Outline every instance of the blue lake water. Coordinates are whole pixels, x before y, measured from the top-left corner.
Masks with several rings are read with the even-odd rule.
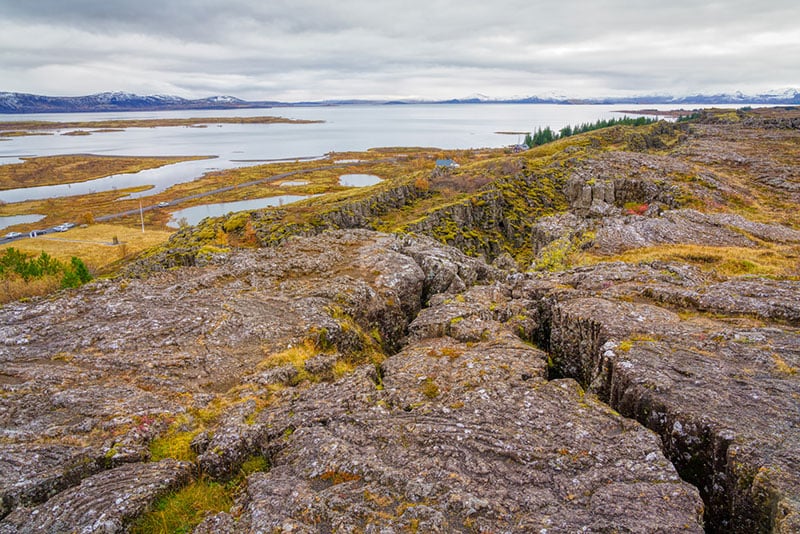
[[[279,108],[250,110],[202,110],[155,112],[0,115],[2,121],[25,120],[80,121],[122,119],[188,117],[277,116],[326,121],[318,124],[235,124],[209,125],[205,128],[181,127],[137,128],[79,136],[62,135],[69,130],[59,131],[54,135],[14,137],[0,144],[0,164],[18,163],[22,157],[89,153],[102,155],[173,156],[208,155],[215,159],[180,163],[134,174],[122,174],[78,184],[0,191],[0,201],[7,202],[75,195],[125,188],[138,185],[153,185],[151,189],[134,196],[149,196],[178,183],[192,181],[212,170],[261,164],[268,160],[320,157],[331,152],[361,151],[376,147],[419,146],[446,149],[500,147],[521,142],[525,134],[502,134],[497,132],[526,132],[547,126],[558,129],[564,126],[621,116],[619,109],[675,109],[681,106],[482,104],[478,105],[387,105]]]
[[[44,215],[36,214],[32,214],[28,215],[4,216],[0,216],[0,230],[19,224],[29,224],[34,223],[44,218]]]
[[[256,199],[209,204],[191,207],[172,212],[168,225],[177,228],[183,220],[190,225],[195,225],[205,218],[210,217],[219,217],[234,212],[260,209],[268,207],[280,206],[311,198],[311,196],[291,195],[281,195],[272,197]]]
[[[347,174],[340,176],[339,181],[340,185],[350,187],[365,187],[378,184],[383,180],[380,177],[368,174]]]

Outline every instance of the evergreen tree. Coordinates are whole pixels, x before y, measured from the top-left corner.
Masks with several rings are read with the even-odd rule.
[[[71,259],[72,270],[73,270],[82,284],[89,282],[93,278],[83,261],[78,258],[73,256]]]

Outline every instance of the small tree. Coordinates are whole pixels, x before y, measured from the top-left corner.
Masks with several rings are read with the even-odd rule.
[[[89,282],[92,278],[92,276],[88,269],[82,260],[78,258],[73,256],[71,259],[72,270],[73,270],[82,284]]]

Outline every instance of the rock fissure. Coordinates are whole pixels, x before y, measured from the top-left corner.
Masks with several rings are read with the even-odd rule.
[[[774,441],[763,450],[764,441],[747,425],[759,419],[759,426],[771,426],[758,415],[754,421],[746,410],[756,408],[761,394],[765,401],[785,406],[787,411],[774,413],[781,419],[792,419],[792,405],[796,406],[796,400],[770,397],[765,388],[774,388],[774,383],[757,384],[757,376],[725,377],[717,387],[732,388],[723,395],[696,380],[697,357],[706,359],[720,371],[726,356],[735,367],[737,358],[750,361],[754,354],[739,347],[732,349],[719,334],[707,333],[708,323],[702,328],[683,324],[676,316],[669,318],[661,310],[646,304],[634,304],[582,297],[560,303],[543,316],[552,322],[540,330],[549,334],[547,342],[554,371],[551,376],[575,378],[614,410],[643,424],[661,437],[663,451],[683,478],[698,488],[706,504],[706,527],[708,532],[789,532],[796,517],[791,500],[786,499],[779,488],[787,486],[794,477],[780,474],[791,467],[797,446],[783,439]],[[743,422],[731,417],[735,405],[719,401],[738,399],[738,412],[744,411]],[[664,337],[666,333],[685,336],[679,348]],[[761,329],[758,334],[763,342],[768,333],[777,334],[780,329]],[[700,341],[695,353],[688,350],[693,343],[685,338]],[[796,433],[796,426],[779,424],[787,429],[782,432]],[[673,359],[672,376],[666,363]],[[748,398],[750,406],[740,405]],[[704,397],[707,403],[697,404]]]

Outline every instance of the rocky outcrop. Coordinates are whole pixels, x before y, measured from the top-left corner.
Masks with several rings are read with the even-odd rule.
[[[612,254],[632,249],[668,244],[691,244],[715,247],[746,247],[755,248],[761,246],[760,241],[768,241],[782,243],[800,243],[800,231],[776,224],[756,223],[733,214],[705,214],[692,210],[671,210],[652,217],[631,216],[605,218],[597,228],[593,245],[602,253]]]
[[[343,231],[289,240],[278,249],[235,253],[211,265],[118,282],[102,281],[56,300],[14,304],[3,308],[3,428],[4,532],[27,532],[28,527],[58,532],[65,525],[116,532],[171,488],[186,483],[195,469],[219,480],[230,480],[250,457],[268,458],[269,471],[249,475],[234,512],[209,519],[199,531],[230,528],[234,531],[297,527],[301,529],[403,527],[445,532],[456,529],[511,530],[603,530],[619,524],[634,532],[701,531],[703,507],[696,489],[682,481],[661,452],[658,438],[637,422],[618,416],[570,379],[547,381],[547,354],[525,342],[542,328],[536,299],[514,296],[503,272],[426,238],[398,237],[364,231]],[[183,433],[193,438],[194,464],[174,462],[141,463],[153,453],[152,444]],[[33,459],[44,431],[53,460],[25,468]],[[63,469],[68,464],[88,466],[81,469]]]
[[[32,508],[18,508],[0,523],[0,534],[23,534],[41,532],[123,532],[126,526],[143,512],[159,497],[185,484],[191,476],[192,465],[168,459],[157,463],[139,464],[129,464],[97,474],[82,481],[79,485],[63,491],[43,504]]]
[[[263,411],[253,426],[266,429],[260,447],[271,458],[271,470],[251,476],[239,503],[242,511],[235,528],[253,531],[288,530],[302,531],[408,529],[428,532],[479,531],[599,531],[621,527],[633,532],[701,531],[701,505],[694,488],[680,481],[659,452],[658,440],[643,428],[614,414],[570,380],[546,381],[546,354],[526,344],[514,332],[527,303],[514,301],[508,288],[497,284],[472,288],[461,295],[439,296],[411,323],[405,348],[381,364],[379,374],[365,368],[335,384],[317,384],[298,394],[289,392],[275,410]],[[229,514],[212,517],[200,531],[231,522]]]
[[[800,460],[797,420],[800,392],[797,370],[800,365],[800,333],[787,294],[798,295],[797,283],[752,280],[717,283],[695,271],[667,270],[644,266],[636,268],[620,264],[578,270],[557,276],[558,285],[548,289],[540,282],[519,284],[514,293],[530,298],[542,295],[544,326],[539,332],[541,343],[549,348],[555,376],[573,376],[622,414],[636,419],[661,435],[665,450],[683,477],[699,488],[708,508],[708,528],[715,532],[793,532],[800,524],[800,509],[797,498],[800,481],[793,466]],[[681,316],[665,307],[633,300],[662,291],[680,297],[681,310],[694,309],[695,313]],[[699,315],[700,309],[729,314],[726,321]],[[748,293],[762,298],[741,297]]]
[[[566,184],[565,192],[571,211],[583,216],[591,216],[598,217],[621,214],[626,204],[644,205],[648,207],[652,204],[665,207],[677,207],[680,190],[673,182],[672,176],[689,172],[686,165],[666,157],[626,152],[609,152],[577,164],[572,170],[571,175]]]

